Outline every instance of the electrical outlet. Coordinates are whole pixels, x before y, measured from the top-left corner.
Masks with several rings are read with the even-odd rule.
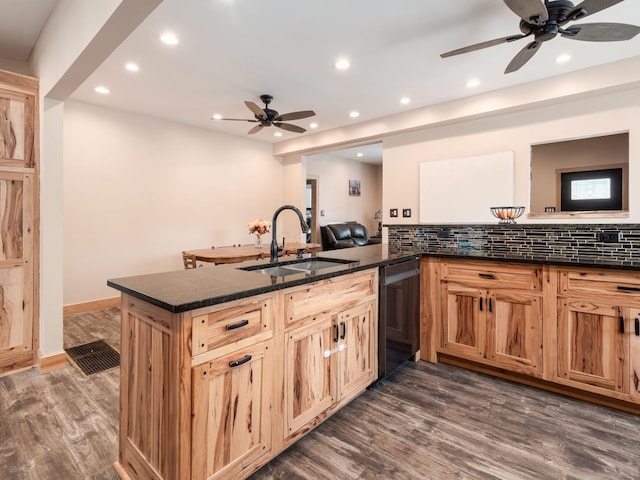
[[[320,212],[320,216],[325,216],[325,210],[321,210]]]
[[[398,209],[396,208],[392,208],[394,209],[390,209],[390,217],[394,218],[397,217],[398,217]]]
[[[403,209],[403,217],[406,218],[410,218],[411,216],[411,209]]]
[[[620,232],[616,231],[602,231],[599,235],[599,241],[603,242],[604,243],[616,243],[620,242]]]
[[[450,238],[452,233],[451,229],[449,228],[443,228],[437,231],[437,238]]]

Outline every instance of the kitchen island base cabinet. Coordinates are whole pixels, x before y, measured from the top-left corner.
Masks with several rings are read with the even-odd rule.
[[[331,414],[365,390],[377,377],[377,272],[368,271],[363,274],[353,274],[348,279],[340,278],[314,284],[310,290],[308,286],[292,289],[284,294],[288,324],[284,339],[285,364],[284,395],[284,437],[286,446],[317,425]],[[313,301],[313,292],[325,292]]]
[[[284,449],[359,394],[377,378],[377,269],[371,269],[186,312],[173,313],[123,293],[121,306],[122,322],[120,409],[120,457],[114,468],[122,479],[187,480],[240,480],[246,478]]]
[[[270,453],[271,436],[270,395],[273,371],[271,358],[271,342],[262,342],[231,353],[193,368],[192,388],[193,396],[192,427],[192,480],[199,480],[236,477],[241,474],[244,466],[253,464]]]

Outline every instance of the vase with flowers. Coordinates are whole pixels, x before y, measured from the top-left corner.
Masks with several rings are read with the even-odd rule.
[[[271,223],[262,219],[258,219],[248,224],[249,233],[256,236],[255,246],[257,248],[262,248],[262,235],[270,231]]]

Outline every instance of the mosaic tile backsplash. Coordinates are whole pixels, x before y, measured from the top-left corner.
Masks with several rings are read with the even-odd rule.
[[[469,256],[560,263],[575,263],[591,265],[640,267],[640,224],[517,224],[513,225],[485,224],[442,225],[388,225],[388,239],[390,248],[398,250],[410,249],[432,254]],[[601,237],[602,231],[612,235],[615,241],[611,243],[602,241]]]

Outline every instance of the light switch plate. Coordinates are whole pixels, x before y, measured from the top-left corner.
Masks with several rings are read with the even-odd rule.
[[[403,217],[406,218],[410,218],[411,216],[411,209],[403,209]]]
[[[390,209],[390,217],[394,218],[397,217],[398,217],[398,209],[396,208],[392,208],[394,209]]]

